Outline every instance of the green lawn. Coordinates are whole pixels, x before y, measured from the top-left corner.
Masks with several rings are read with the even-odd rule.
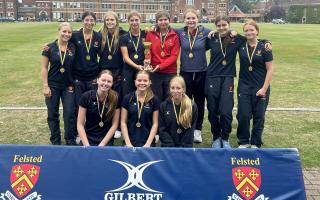
[[[283,25],[267,24],[261,24],[261,38],[265,38],[271,41],[273,46],[275,72],[272,83],[272,92],[269,107],[297,107],[320,108],[320,93],[319,84],[320,72],[319,68],[320,64],[320,42],[318,34],[320,30],[320,25],[299,25],[287,24]],[[41,45],[55,40],[58,23],[18,23],[8,24],[0,23],[0,99],[0,106],[44,106],[40,73]],[[320,160],[315,158],[320,156],[320,113],[300,113],[278,112],[268,112],[264,135],[265,147],[297,147],[301,154],[303,166],[308,167],[320,167]],[[44,111],[21,112],[11,111],[0,111],[0,143],[47,144],[49,139],[49,133],[46,122],[46,116]],[[206,147],[210,146],[211,140],[208,122],[205,120],[205,142],[199,146]],[[234,146],[236,145],[235,129],[237,125],[234,119],[231,141]],[[242,34],[241,24],[232,24],[232,28]],[[171,24],[175,27],[181,27],[183,24]],[[124,29],[128,28],[127,24],[120,24]],[[81,24],[77,23],[73,28],[79,28]],[[209,28],[213,28],[213,24],[208,24]],[[102,25],[97,24],[97,30]]]

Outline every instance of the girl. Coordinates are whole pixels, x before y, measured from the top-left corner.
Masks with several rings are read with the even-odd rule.
[[[180,74],[184,79],[186,83],[186,93],[190,98],[194,100],[198,108],[198,113],[196,127],[194,133],[194,142],[202,142],[202,138],[201,133],[204,114],[205,95],[204,92],[205,81],[207,65],[206,56],[206,41],[211,30],[198,24],[199,18],[198,12],[193,8],[189,8],[184,12],[185,27],[174,30],[178,33],[180,40],[181,45],[180,64]]]
[[[185,94],[186,88],[185,83],[183,78],[179,76],[175,76],[170,82],[170,97],[166,100],[160,105],[159,130],[159,135],[162,147],[193,147],[193,142],[194,132],[196,124],[197,118],[198,113],[196,104],[192,104],[191,99]]]
[[[102,38],[101,51],[102,51],[99,63],[101,70],[108,69],[113,73],[114,79],[113,89],[121,96],[121,82],[122,74],[123,58],[120,49],[120,39],[121,35],[127,33],[119,27],[119,21],[118,17],[116,13],[112,11],[108,11],[104,17],[104,23],[103,27],[101,31]]]
[[[135,90],[134,82],[134,78],[136,77],[137,72],[144,69],[144,48],[143,43],[146,37],[146,33],[140,29],[141,15],[136,11],[131,11],[128,15],[129,30],[127,34],[123,35],[120,40],[121,51],[124,59],[123,76],[123,80],[122,89],[124,95],[129,93]]]
[[[235,63],[237,51],[240,46],[245,40],[244,38],[238,36],[231,38],[229,33],[230,21],[227,16],[218,16],[215,21],[215,23],[218,33],[214,37],[209,40],[207,44],[211,51],[210,62],[207,69],[205,90],[206,94],[209,119],[211,126],[211,131],[213,135],[213,148],[230,148],[230,145],[228,141],[231,130],[232,118],[232,113],[234,102],[233,96],[234,92],[234,78],[236,75],[236,68]]]
[[[177,60],[179,55],[180,45],[179,38],[176,32],[170,28],[169,22],[171,17],[167,11],[159,11],[156,15],[156,22],[157,24],[156,31],[149,31],[146,37],[146,41],[152,42],[151,51],[151,65],[153,69],[151,75],[152,85],[152,89],[156,96],[158,96],[160,100],[164,100],[169,96],[168,92],[169,84],[170,79],[177,74]]]
[[[75,145],[75,118],[74,114],[75,110],[74,101],[74,93],[73,80],[71,70],[75,57],[76,47],[71,43],[69,41],[72,35],[72,29],[69,23],[64,22],[59,25],[58,32],[58,39],[48,45],[49,50],[42,52],[42,67],[41,74],[43,82],[43,92],[48,111],[48,123],[51,134],[50,140],[53,145],[61,145],[61,133],[59,125],[59,110],[60,98],[63,106],[63,114],[66,145]]]
[[[120,106],[118,102],[118,96],[116,92],[112,90],[113,78],[111,71],[107,70],[100,71],[97,81],[98,89],[85,92],[80,99],[77,126],[78,132],[80,136],[83,146],[97,146],[113,145],[113,136],[119,124]]]
[[[122,132],[125,142],[126,146],[131,147],[146,147],[155,146],[154,138],[157,132],[158,126],[158,122],[159,108],[160,102],[158,98],[154,95],[150,87],[151,83],[149,73],[145,71],[138,71],[135,81],[136,91],[132,92],[125,96],[122,102],[121,117],[121,128]]]
[[[255,21],[251,20],[244,24],[243,29],[247,42],[242,45],[239,50],[240,66],[238,89],[238,111],[237,116],[238,124],[237,133],[239,148],[248,148],[251,143],[251,148],[260,148],[263,143],[262,140],[262,134],[264,126],[265,117],[265,113],[268,103],[270,92],[270,84],[273,72],[273,66],[272,62],[273,58],[272,51],[265,48],[263,42],[259,41],[258,42],[259,28]],[[250,121],[253,117],[253,126],[251,132],[251,139],[250,136]]]

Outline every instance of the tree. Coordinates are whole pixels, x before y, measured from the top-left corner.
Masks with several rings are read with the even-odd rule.
[[[285,18],[286,14],[284,9],[282,7],[278,6],[274,5],[276,6],[273,6],[271,7],[269,12],[267,13],[267,17],[269,20],[276,19]]]

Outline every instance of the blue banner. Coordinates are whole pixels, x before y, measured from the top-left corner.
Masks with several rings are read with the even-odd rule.
[[[0,145],[0,200],[9,199],[15,200],[20,199],[29,200],[33,199],[60,200],[97,200],[101,199],[110,200],[270,200],[305,200],[306,198],[300,161],[297,149],[213,149],[191,148],[187,149],[161,148],[135,148],[115,147],[97,148],[99,147],[37,146]]]

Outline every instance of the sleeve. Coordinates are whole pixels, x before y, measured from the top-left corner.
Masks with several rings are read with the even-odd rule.
[[[79,102],[79,106],[83,107],[84,108],[88,108],[89,106],[90,92],[85,92],[85,94],[84,92],[80,98]]]
[[[207,37],[205,40],[205,47],[206,51],[210,49],[210,41],[212,40]]]
[[[160,71],[165,69],[177,62],[180,50],[180,41],[178,36],[175,32],[175,35],[173,41],[174,46],[173,47],[171,51],[171,53],[170,57],[169,57],[163,62],[159,65],[160,69]]]
[[[52,50],[52,45],[50,44],[48,45],[49,49],[47,51],[43,50],[45,51],[42,51],[42,56],[46,56],[46,57],[50,58],[51,48]]]
[[[122,35],[120,36],[120,40],[119,41],[120,47],[126,47],[127,45],[127,34]]]
[[[195,128],[197,120],[198,112],[198,110],[196,104],[193,104],[192,109],[192,117],[191,128],[190,128],[186,131],[184,136],[183,137],[181,141],[182,146],[185,147],[193,147],[194,133]]]
[[[264,52],[263,50],[264,61],[267,62],[273,61],[273,55],[272,50],[265,49],[263,46]]]
[[[123,99],[121,105],[121,107],[126,109],[127,111],[129,108],[130,98],[131,94],[127,94]]]
[[[173,140],[173,139],[168,131],[168,129],[165,120],[165,108],[166,103],[165,102],[160,105],[159,118],[159,125],[158,132],[162,147],[173,147],[175,146]]]
[[[158,97],[156,96],[154,96],[153,99],[153,111],[156,111],[160,109],[160,103],[161,103]]]

